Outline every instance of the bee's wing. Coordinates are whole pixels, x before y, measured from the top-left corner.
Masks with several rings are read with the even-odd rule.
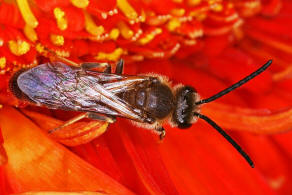
[[[86,71],[88,78],[92,78],[93,82],[98,83],[102,83],[102,86],[113,93],[116,94],[130,90],[131,90],[140,83],[144,82],[145,81],[149,81],[150,76],[136,75],[122,75],[116,74],[104,73],[92,71]]]
[[[48,63],[39,65],[24,72],[18,76],[17,80],[17,84],[20,90],[27,95],[28,98],[35,103],[41,105],[46,105],[52,109],[59,109],[74,110],[73,95],[72,96],[66,91],[76,89],[76,70],[75,70],[63,63],[58,62],[56,63]]]
[[[149,77],[141,76],[129,76],[121,77],[121,79],[115,80],[117,79],[109,80],[101,84],[97,82],[96,77],[86,76],[78,78],[91,90],[87,93],[96,95],[98,93],[100,96],[99,102],[112,111],[114,111],[118,114],[113,114],[115,115],[143,122],[144,117],[142,110],[134,107],[122,99],[117,96],[116,94],[130,90],[134,89],[138,84],[143,82],[149,80]],[[105,76],[107,75],[102,75]]]
[[[149,79],[149,77],[137,76],[127,76],[111,74],[97,73],[93,76],[86,74],[80,69],[74,69],[62,63],[56,63],[52,64],[48,63],[49,64],[43,64],[28,70],[19,76],[17,82],[20,89],[33,101],[38,104],[45,105],[49,108],[58,109],[83,111],[96,112],[116,116],[125,117],[134,120],[143,121],[143,115],[142,110],[135,108],[117,96],[116,94],[134,87],[134,85]]]
[[[129,76],[131,77],[126,77],[121,80],[117,80],[112,82],[104,83],[103,86],[105,89],[113,93],[113,94],[117,94],[123,92],[129,91],[134,89],[138,86],[137,85],[141,84],[146,81],[149,81],[149,77],[141,76]]]

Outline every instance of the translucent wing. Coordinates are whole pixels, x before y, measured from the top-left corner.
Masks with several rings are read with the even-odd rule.
[[[93,82],[98,83],[99,83],[107,90],[115,94],[116,94],[134,89],[137,85],[143,82],[148,81],[154,77],[144,76],[121,75],[115,74],[111,74],[96,72],[90,71],[86,71],[86,77]]]
[[[73,68],[59,62],[57,63],[53,63],[43,64],[33,68],[21,74],[18,78],[17,82],[20,89],[33,101],[38,104],[42,104],[55,109],[74,110],[96,112],[116,116],[125,117],[133,120],[142,121],[146,117],[142,110],[135,108],[131,105],[120,98],[116,94],[126,90],[133,89],[138,84],[149,79],[149,77],[129,76],[99,73],[89,74],[81,69]]]

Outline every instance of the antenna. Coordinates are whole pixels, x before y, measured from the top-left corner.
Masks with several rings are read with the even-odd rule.
[[[273,60],[269,60],[268,62],[264,64],[264,65],[254,72],[244,78],[231,86],[210,97],[199,101],[194,104],[197,105],[208,103],[217,99],[225,95],[235,89],[246,83],[263,72],[264,71],[271,65],[272,61]]]
[[[252,168],[254,168],[254,164],[253,162],[246,152],[244,152],[242,148],[229,136],[226,132],[213,121],[209,118],[206,116],[196,112],[195,111],[194,116],[196,116],[204,120],[220,133],[236,150],[242,155]]]

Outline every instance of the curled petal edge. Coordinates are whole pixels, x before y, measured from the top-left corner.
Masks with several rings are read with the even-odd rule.
[[[202,113],[208,116],[218,123],[222,128],[250,132],[258,134],[270,134],[281,133],[286,132],[292,129],[292,108],[289,108],[283,111],[279,112],[272,112],[266,109],[259,110],[253,109],[242,108],[219,103],[211,103],[202,108]]]

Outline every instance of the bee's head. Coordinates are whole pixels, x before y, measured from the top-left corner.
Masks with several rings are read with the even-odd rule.
[[[233,139],[219,126],[212,120],[206,116],[202,114],[200,114],[199,109],[200,105],[211,102],[225,95],[239,87],[252,79],[267,69],[271,64],[273,60],[269,60],[269,61],[257,70],[234,84],[210,97],[205,99],[199,100],[199,96],[195,89],[189,86],[181,86],[177,87],[175,94],[175,105],[172,118],[172,122],[177,126],[182,129],[190,127],[197,117],[205,121],[221,134],[226,140],[232,144],[234,148],[236,148],[239,153],[244,157],[251,167],[255,167],[251,159]]]
[[[197,102],[199,98],[198,94],[194,88],[190,86],[181,86],[176,89],[175,96],[175,105],[172,117],[172,121],[178,128],[183,129],[190,127],[194,121],[194,112],[198,110],[198,106],[195,105],[195,102]]]

